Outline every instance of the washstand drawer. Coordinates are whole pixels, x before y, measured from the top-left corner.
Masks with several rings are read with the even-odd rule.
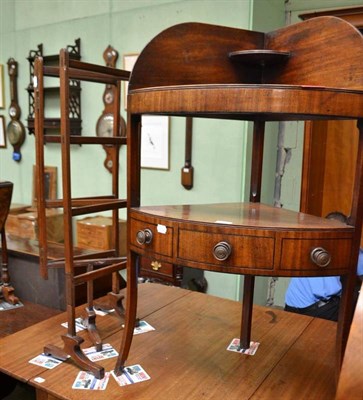
[[[173,253],[173,228],[169,226],[149,222],[131,218],[131,234],[130,243],[132,247],[140,249],[144,251],[150,251],[156,254],[172,257]]]
[[[275,240],[272,233],[272,236],[235,235],[220,233],[210,233],[184,229],[180,229],[179,233],[178,250],[178,258],[201,263],[219,265],[224,265],[228,267],[244,268],[273,269],[274,249]]]
[[[344,238],[328,239],[305,239],[283,238],[281,244],[281,253],[280,270],[292,270],[317,271],[337,269],[346,269],[348,265],[351,252],[351,239]]]
[[[160,275],[162,277],[168,277],[173,278],[173,264],[167,262],[156,260],[158,259],[145,257],[140,257],[140,272],[141,276],[144,274]]]

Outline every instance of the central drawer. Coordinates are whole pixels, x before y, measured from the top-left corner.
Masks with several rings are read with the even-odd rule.
[[[215,233],[203,232],[186,229],[180,229],[178,240],[178,258],[188,261],[192,261],[206,264],[223,265],[227,267],[262,269],[273,270],[274,250],[275,240],[273,236],[266,237],[262,236],[246,235],[245,234],[237,235],[221,233]],[[215,254],[218,249],[219,243],[223,252],[225,248],[230,249],[230,253],[226,259],[222,260],[218,259]]]

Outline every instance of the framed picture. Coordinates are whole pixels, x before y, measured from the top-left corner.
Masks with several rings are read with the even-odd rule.
[[[6,141],[5,124],[5,118],[4,116],[0,116],[0,148],[6,148]]]
[[[5,100],[4,83],[4,65],[2,64],[0,64],[0,108],[3,109],[5,108]]]
[[[57,167],[51,166],[44,166],[44,176],[45,198],[47,200],[53,200],[57,198]],[[36,171],[36,167],[37,166],[33,165],[33,185],[32,206],[34,209],[37,205],[37,186]]]
[[[169,170],[169,116],[152,116],[146,115],[142,117],[141,140],[141,167],[144,168],[160,169]]]
[[[125,54],[123,57],[123,69],[128,71],[132,71],[133,68],[139,55],[138,53],[131,53],[129,54]],[[126,80],[124,83],[124,103],[125,111],[127,108],[127,99],[128,83]]]

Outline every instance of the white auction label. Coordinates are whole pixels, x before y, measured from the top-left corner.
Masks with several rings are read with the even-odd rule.
[[[159,224],[157,226],[157,232],[162,234],[166,234],[167,230],[167,227],[165,225]]]

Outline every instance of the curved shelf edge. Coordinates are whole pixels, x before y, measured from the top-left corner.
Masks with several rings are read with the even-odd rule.
[[[262,67],[274,65],[283,63],[287,62],[291,55],[291,53],[289,52],[270,50],[254,49],[256,50],[245,50],[230,52],[229,57],[231,60],[243,63]]]
[[[324,119],[355,119],[363,117],[363,90],[357,90],[334,88],[311,85],[255,84],[209,84],[201,85],[164,86],[130,90],[128,103],[131,114],[145,113],[165,115],[187,115],[203,117],[226,118],[233,118],[247,120],[263,119],[267,120],[299,120]]]

